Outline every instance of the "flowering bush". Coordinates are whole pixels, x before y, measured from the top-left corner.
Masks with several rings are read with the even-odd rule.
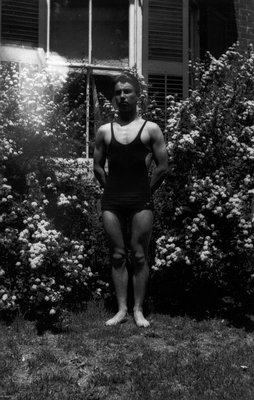
[[[98,199],[100,195],[100,189],[93,180],[90,163],[81,158],[85,148],[85,94],[86,76],[84,71],[74,72],[68,75],[45,71],[39,72],[32,67],[18,72],[14,64],[1,64],[0,125],[0,178],[2,185],[0,196],[0,249],[2,257],[0,267],[0,314],[7,316],[18,310],[34,318],[54,321],[65,307],[77,307],[90,298],[108,296],[109,256],[100,219]],[[106,98],[99,94],[102,120],[107,121],[113,118],[116,112]],[[144,82],[139,78],[143,89],[139,107],[141,111],[145,108],[146,96]]]
[[[210,56],[210,62],[193,66],[195,87],[190,93],[190,97],[181,103],[176,103],[173,98],[169,97],[167,134],[169,135],[168,149],[172,165],[172,171],[164,186],[157,195],[157,201],[160,205],[157,218],[162,232],[157,239],[155,260],[153,270],[166,274],[173,280],[178,279],[177,296],[185,297],[191,305],[190,298],[195,299],[197,307],[217,306],[226,307],[230,304],[236,306],[246,305],[253,295],[254,260],[253,255],[254,236],[251,218],[251,203],[253,195],[254,181],[254,56],[253,51],[244,56],[237,52],[237,47],[232,47],[223,55],[218,60]]]
[[[104,280],[108,260],[97,207],[99,189],[91,177],[91,165],[78,157],[83,151],[82,139],[85,125],[82,99],[82,84],[76,103],[67,89],[68,84],[73,88],[73,77],[61,76],[44,71],[40,73],[25,69],[18,73],[14,65],[8,66],[1,64],[0,121],[0,243],[0,314],[8,317],[14,312],[19,311],[31,317],[42,320],[55,321],[65,307],[76,307],[91,298],[101,297],[107,293],[107,284]]]
[[[101,191],[92,178],[90,163],[80,158],[85,150],[84,135],[85,129],[84,94],[85,77],[57,75],[46,71],[40,73],[25,69],[18,74],[13,64],[10,68],[2,63],[0,82],[0,251],[0,315],[9,316],[18,310],[38,319],[55,321],[65,307],[76,307],[93,297],[107,296],[109,260],[100,219],[98,201]],[[253,294],[253,228],[250,214],[253,195],[254,89],[254,57],[252,53],[247,56],[240,55],[233,47],[218,60],[211,58],[206,63],[192,66],[194,87],[186,101],[178,102],[169,95],[166,135],[168,152],[171,162],[171,172],[155,196],[156,208],[154,230],[155,244],[150,252],[154,259],[153,292],[156,301],[185,299],[193,308],[192,298],[196,305],[224,307],[246,305]],[[161,124],[165,119],[155,101],[151,101],[146,111],[147,97],[145,85],[141,80],[142,92],[139,106],[140,114]],[[99,95],[103,120],[114,117],[115,111],[103,96]]]

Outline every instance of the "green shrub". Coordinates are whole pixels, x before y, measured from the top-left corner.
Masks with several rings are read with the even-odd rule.
[[[254,54],[241,55],[234,46],[217,60],[210,56],[209,62],[193,65],[195,88],[190,93],[189,99],[177,104],[172,97],[168,98],[168,118],[167,133],[170,138],[168,145],[169,156],[172,162],[172,170],[163,187],[157,194],[157,221],[161,234],[157,231],[156,254],[154,266],[156,285],[160,287],[160,302],[172,301],[202,310],[215,308],[226,309],[233,307],[250,307],[253,296],[254,259],[253,254],[254,237],[251,219],[251,205],[254,189]]]

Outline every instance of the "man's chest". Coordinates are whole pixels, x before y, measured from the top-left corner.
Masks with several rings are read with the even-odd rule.
[[[133,123],[126,125],[122,126],[118,124],[113,124],[112,127],[111,131],[108,138],[110,143],[112,139],[112,137],[118,142],[124,145],[127,145],[133,142],[137,139],[139,139],[145,144],[143,145],[149,146],[150,142],[149,132],[146,126],[144,126],[144,121]]]

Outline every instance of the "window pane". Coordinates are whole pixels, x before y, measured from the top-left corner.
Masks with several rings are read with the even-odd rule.
[[[93,62],[107,65],[128,67],[128,53],[129,43],[128,39],[129,25],[129,0],[93,0],[93,23],[92,27],[93,31],[93,35],[92,39],[93,43]]]
[[[87,61],[88,59],[88,0],[51,0],[50,36],[50,50],[71,61]]]

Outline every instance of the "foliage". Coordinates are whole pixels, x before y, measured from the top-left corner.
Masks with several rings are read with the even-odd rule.
[[[0,218],[1,222],[0,233],[0,314],[8,317],[14,312],[24,312],[29,316],[37,319],[54,321],[61,313],[64,306],[76,307],[91,298],[100,297],[107,292],[107,286],[97,269],[101,264],[107,266],[107,252],[104,244],[97,206],[99,189],[91,177],[91,165],[76,157],[83,151],[81,137],[84,131],[83,104],[77,95],[77,104],[73,99],[72,90],[67,91],[68,85],[72,88],[76,77],[59,75],[46,71],[38,72],[26,69],[18,73],[14,65],[8,66],[1,64],[0,123]]]
[[[86,78],[84,72],[65,74],[27,69],[18,72],[14,65],[1,64],[0,91],[0,252],[0,314],[8,317],[19,310],[36,319],[55,321],[65,307],[79,307],[88,299],[108,296],[109,257],[101,224],[98,200],[101,192],[91,175],[91,164],[83,159],[85,149],[85,88]],[[253,192],[254,93],[254,57],[251,51],[247,57],[239,54],[236,48],[232,48],[218,60],[210,57],[202,64],[192,65],[194,88],[187,100],[180,102],[169,96],[167,122],[165,134],[172,171],[155,196],[156,211],[151,256],[153,263],[153,274],[151,293],[155,302],[167,303],[201,308],[247,306],[253,294],[253,228],[250,217]],[[140,114],[162,125],[165,118],[154,99],[148,102],[146,83],[139,77],[142,90],[139,106]],[[115,111],[106,98],[99,94],[102,120],[106,122],[114,117]]]
[[[156,200],[158,212],[157,221],[161,231],[156,244],[156,254],[153,270],[159,272],[159,284],[163,282],[161,273],[169,286],[160,292],[169,299],[169,292],[177,297],[178,301],[182,298],[192,309],[194,304],[199,309],[210,307],[218,307],[222,308],[249,306],[253,295],[254,260],[253,255],[254,236],[251,218],[251,202],[254,190],[254,100],[254,55],[252,51],[247,55],[242,55],[237,51],[237,47],[232,47],[223,55],[218,60],[210,56],[210,61],[192,66],[196,87],[191,91],[188,99],[179,104],[169,95],[167,133],[170,137],[167,146],[172,165],[172,169],[163,189],[158,192]]]

